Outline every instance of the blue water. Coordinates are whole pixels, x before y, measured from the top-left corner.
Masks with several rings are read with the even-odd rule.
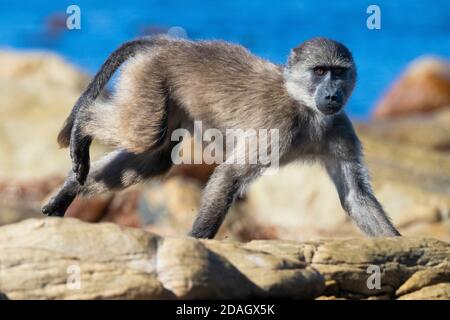
[[[90,0],[58,1],[21,0],[15,1],[0,0],[0,47],[44,49],[55,51],[63,55],[70,61],[93,74],[109,53],[123,41],[145,33],[163,31],[174,26],[184,27],[190,39],[222,39],[242,44],[254,53],[277,63],[284,63],[290,49],[306,39],[318,35],[333,38],[346,44],[353,52],[359,71],[359,81],[347,108],[353,117],[367,117],[378,99],[405,66],[413,59],[425,54],[432,54],[450,58],[450,0],[416,1],[395,1],[391,0],[361,1],[286,0],[272,1],[235,0],[225,1],[149,0],[145,1],[125,0],[94,1]],[[66,7],[71,4],[77,4],[81,9],[81,30],[58,29],[65,17]],[[371,4],[377,4],[381,9],[381,30],[369,30],[366,26],[366,8]]]

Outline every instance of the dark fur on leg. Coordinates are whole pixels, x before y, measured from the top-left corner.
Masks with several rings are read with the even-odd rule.
[[[71,139],[75,143],[71,143],[70,148],[70,152],[72,160],[72,171],[74,172],[76,179],[80,185],[84,185],[90,170],[90,153],[89,149],[93,139],[89,136],[80,137],[80,136],[76,130]]]
[[[206,238],[210,239],[214,238],[222,223],[230,207],[242,188],[260,173],[260,168],[257,166],[248,166],[250,167],[231,165],[224,163],[216,168],[205,188],[202,199],[202,203],[197,217],[194,223],[191,231],[189,235],[196,238]]]
[[[42,212],[50,216],[64,216],[65,212],[71,203],[78,194],[87,195],[92,195],[121,190],[141,181],[166,172],[171,168],[172,164],[169,152],[165,149],[148,152],[140,154],[136,154],[123,150],[118,150],[109,154],[102,159],[94,163],[84,185],[80,185],[77,180],[74,173],[69,174],[63,186],[51,200],[42,208]]]
[[[69,177],[61,188],[54,197],[52,197],[46,205],[42,209],[42,213],[49,216],[54,216],[63,217],[66,211],[75,198],[79,190],[79,186],[78,182],[74,179],[73,174],[70,174]]]

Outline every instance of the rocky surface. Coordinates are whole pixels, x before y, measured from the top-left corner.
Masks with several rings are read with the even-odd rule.
[[[246,243],[211,240],[199,240],[183,237],[161,237],[142,230],[129,228],[110,223],[91,224],[74,219],[47,218],[27,220],[16,224],[0,227],[0,291],[10,299],[170,299],[174,298],[187,299],[215,298],[220,299],[257,297],[261,298],[330,299],[334,298],[357,299],[405,299],[450,298],[450,244],[441,241],[423,238],[395,238],[328,240],[302,242],[284,241],[253,241]],[[380,270],[379,285],[373,279],[373,270],[367,268],[371,266]]]
[[[412,62],[386,93],[382,98],[374,110],[373,114],[375,118],[396,118],[418,113],[429,113],[446,107],[450,105],[450,61],[435,57],[422,57]]]
[[[41,216],[40,206],[61,182],[70,165],[68,150],[59,150],[55,140],[58,130],[88,79],[83,73],[56,56],[40,53],[0,52],[0,119],[0,142],[0,225],[7,225],[0,228],[0,297],[52,299],[105,298],[155,299],[168,298],[238,298],[261,297],[324,299],[450,299],[449,269],[450,213],[450,109],[440,106],[437,111],[392,117],[389,113],[369,122],[355,124],[363,143],[376,194],[395,224],[406,237],[397,239],[366,239],[355,227],[341,209],[335,189],[322,168],[297,163],[281,169],[275,174],[262,177],[249,187],[245,198],[232,207],[216,238],[222,241],[200,241],[185,237],[197,212],[201,197],[201,189],[212,170],[211,166],[177,167],[162,181],[155,180],[119,193],[75,201],[66,215],[90,222],[110,221],[115,223],[86,224],[74,219],[49,219],[18,221]],[[367,267],[372,264],[379,266],[382,273],[380,289],[369,289]],[[94,160],[108,149],[95,144],[93,151]],[[81,277],[81,288],[77,289],[77,271]],[[116,224],[145,229],[141,230],[122,227]]]

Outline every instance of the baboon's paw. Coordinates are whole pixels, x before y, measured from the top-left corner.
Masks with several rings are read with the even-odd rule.
[[[65,212],[65,210],[63,210],[57,205],[53,199],[41,208],[42,213],[48,216],[56,216],[63,217]]]

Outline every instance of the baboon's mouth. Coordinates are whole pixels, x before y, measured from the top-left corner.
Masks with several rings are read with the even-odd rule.
[[[342,107],[341,105],[337,105],[335,106],[319,107],[319,111],[326,115],[330,115],[334,114],[338,112],[342,109]]]

